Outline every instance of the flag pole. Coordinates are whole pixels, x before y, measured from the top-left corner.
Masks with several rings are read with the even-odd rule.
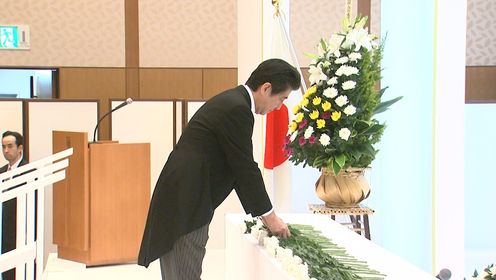
[[[273,17],[277,17],[281,28],[283,31],[286,41],[288,45],[291,57],[293,61],[295,67],[299,73],[300,75],[301,82],[301,86],[303,90],[303,94],[307,89],[306,84],[298,61],[295,49],[293,45],[289,34],[286,29],[284,20],[283,19],[279,9],[279,0],[272,0],[272,3],[276,10]]]
[[[351,23],[352,15],[352,0],[346,0],[345,11],[345,16],[349,23],[350,21]]]

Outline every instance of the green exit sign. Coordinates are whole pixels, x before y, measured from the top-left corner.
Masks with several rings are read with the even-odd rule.
[[[0,24],[0,49],[30,49],[29,38],[29,26],[25,25],[4,25]]]

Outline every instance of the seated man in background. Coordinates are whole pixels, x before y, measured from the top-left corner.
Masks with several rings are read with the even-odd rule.
[[[4,157],[8,162],[8,164],[0,168],[0,173],[6,172],[28,163],[23,157],[23,136],[17,132],[7,131],[2,134],[2,150]],[[1,254],[5,253],[15,249],[16,243],[16,215],[17,205],[15,198],[2,203],[2,233]],[[15,268],[2,273],[2,280],[11,280],[15,279]]]

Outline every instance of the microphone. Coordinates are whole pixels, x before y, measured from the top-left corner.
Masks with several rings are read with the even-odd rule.
[[[439,273],[436,277],[437,278],[443,280],[448,280],[450,279],[452,275],[450,270],[445,268],[443,269],[441,269]]]
[[[127,105],[132,103],[134,101],[130,98],[127,98],[124,102],[120,104],[116,107],[107,113],[102,117],[99,120],[94,130],[93,141],[93,143],[96,142],[96,136],[97,130],[99,126],[99,125],[104,118],[108,115],[117,110]]]

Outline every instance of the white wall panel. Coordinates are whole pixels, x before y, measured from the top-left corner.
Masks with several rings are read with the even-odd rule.
[[[1,119],[0,128],[0,134],[1,134],[8,130],[11,131],[16,131],[23,134],[23,127],[22,123],[23,117],[22,102],[21,100],[17,101],[8,101],[0,100],[0,121]],[[0,159],[0,166],[7,164],[7,162],[2,155]]]
[[[169,155],[173,148],[174,143],[173,139],[174,121],[173,101],[134,101],[133,103],[113,113],[112,118],[112,140],[119,141],[119,143],[150,143],[151,151],[151,157],[150,161],[151,165],[151,192],[152,192],[162,169]],[[112,101],[112,109],[117,106],[123,101]]]
[[[73,101],[75,102],[52,101],[44,102],[28,102],[29,142],[30,161],[34,161],[52,154],[52,130],[84,132],[88,133],[89,141],[97,121],[98,106],[96,101],[81,102]],[[44,215],[45,223],[45,264],[49,252],[56,252],[56,245],[53,244],[53,238],[52,234],[53,224],[52,214],[53,206],[53,192],[51,187],[47,187],[45,191],[45,211]]]

